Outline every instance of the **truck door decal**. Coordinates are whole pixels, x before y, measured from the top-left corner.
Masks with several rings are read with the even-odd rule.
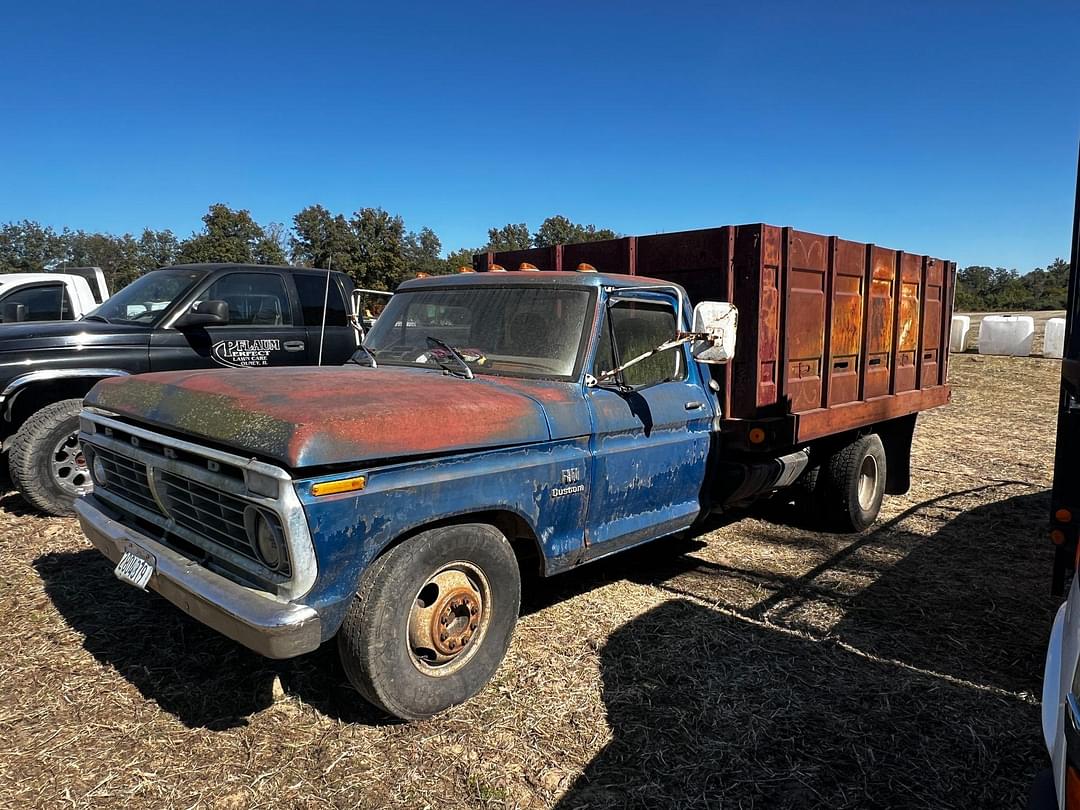
[[[218,341],[211,345],[211,354],[214,361],[221,365],[234,368],[249,367],[263,367],[271,365],[271,353],[281,351],[282,347],[280,339],[253,339],[242,338]]]

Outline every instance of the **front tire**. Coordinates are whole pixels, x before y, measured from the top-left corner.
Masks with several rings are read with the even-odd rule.
[[[393,716],[406,720],[424,719],[472,697],[492,678],[508,648],[520,609],[520,574],[515,556],[505,536],[491,525],[463,524],[425,531],[393,548],[371,563],[338,633],[338,650],[348,679],[364,698]]]
[[[9,470],[13,485],[31,505],[51,515],[64,516],[73,514],[73,504],[77,497],[92,490],[92,482],[78,438],[79,416],[82,406],[82,399],[68,399],[48,405],[30,416],[15,434],[9,454]]]

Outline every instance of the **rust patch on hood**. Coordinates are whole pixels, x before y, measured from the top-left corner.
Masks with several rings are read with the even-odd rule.
[[[543,407],[529,396],[501,386],[460,379],[424,369],[372,368],[346,367],[207,370],[156,373],[103,380],[88,395],[85,403],[141,422],[181,432],[296,468],[546,441],[551,437]]]

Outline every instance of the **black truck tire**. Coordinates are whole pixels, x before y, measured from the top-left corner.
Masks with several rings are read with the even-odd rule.
[[[394,547],[373,562],[365,574],[338,633],[338,651],[349,681],[367,701],[402,720],[424,719],[472,697],[492,678],[508,648],[520,609],[520,573],[513,550],[503,534],[488,524],[466,524],[436,528],[419,534]]]
[[[67,399],[48,405],[30,416],[15,434],[9,452],[9,470],[13,485],[31,505],[51,515],[64,516],[73,514],[72,507],[77,496],[92,490],[92,482],[77,437],[82,399]]]
[[[883,499],[886,479],[886,459],[883,445],[877,434],[868,434],[858,438],[831,454],[823,465],[816,489],[819,494],[818,503],[830,528],[838,531],[860,532],[866,529],[877,519]]]

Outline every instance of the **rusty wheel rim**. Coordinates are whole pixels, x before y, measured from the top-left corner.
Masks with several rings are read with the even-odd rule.
[[[437,677],[443,677],[459,670],[472,658],[481,646],[490,622],[491,610],[491,590],[487,578],[480,569],[468,562],[458,561],[443,566],[428,579],[415,595],[408,619],[408,640],[412,662],[422,673]]]

